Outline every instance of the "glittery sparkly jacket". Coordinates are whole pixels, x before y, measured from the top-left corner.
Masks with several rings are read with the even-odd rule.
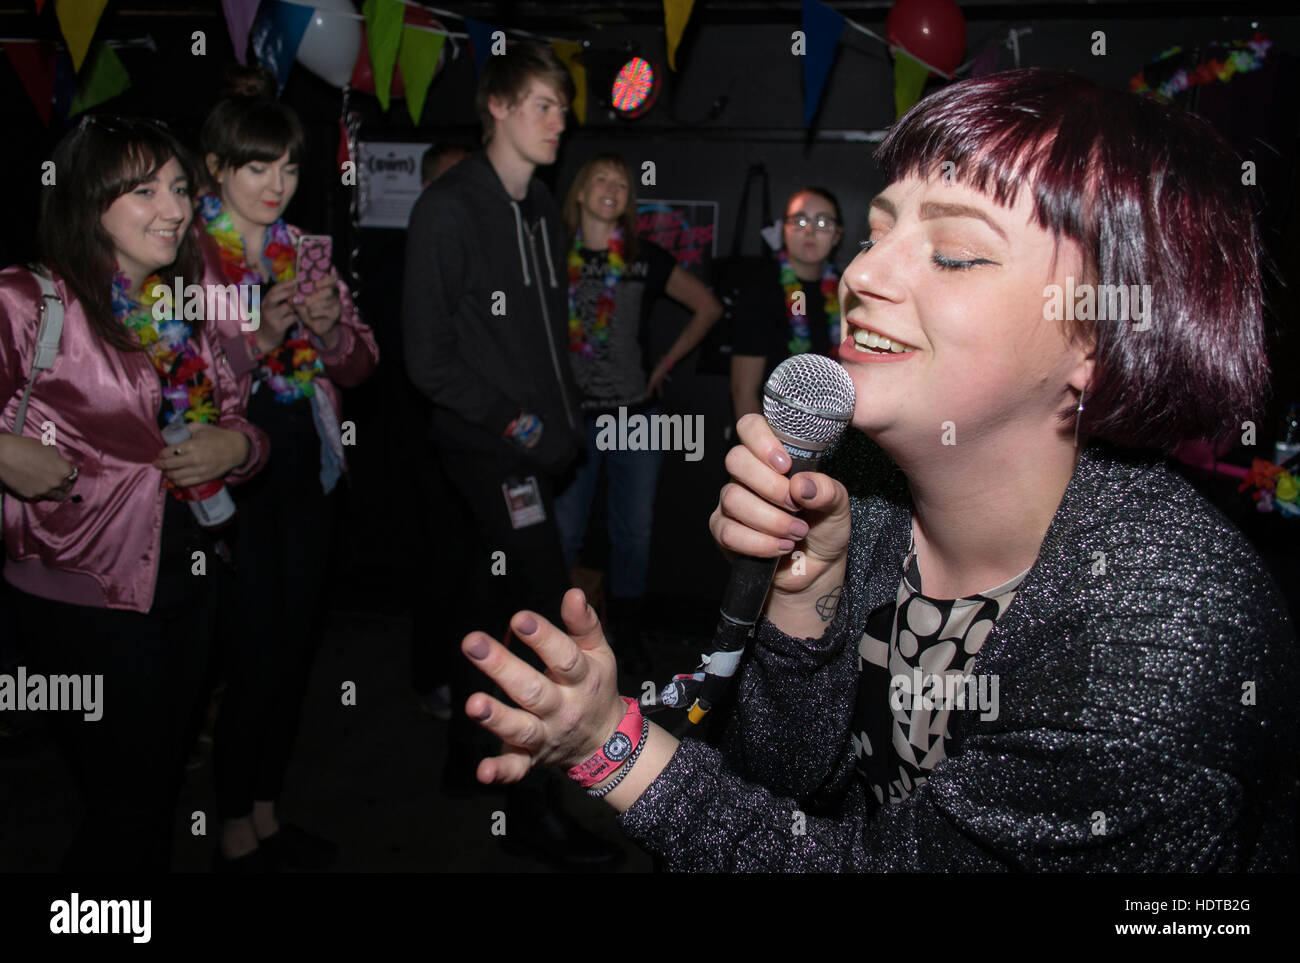
[[[618,819],[625,832],[676,871],[1206,871],[1295,870],[1296,740],[1292,719],[1298,696],[1294,632],[1276,584],[1239,531],[1159,459],[1096,444],[1085,448],[1030,573],[976,656],[973,673],[998,674],[1000,712],[988,721],[977,711],[953,712],[949,756],[901,803],[879,805],[855,772],[850,724],[859,673],[857,646],[869,611],[894,599],[910,527],[910,503],[902,474],[879,455],[862,455],[852,476],[878,479],[869,495],[854,484],[848,582],[836,615],[822,639],[792,639],[764,620],[739,681],[737,708],[720,751],[688,738],[643,796]]]

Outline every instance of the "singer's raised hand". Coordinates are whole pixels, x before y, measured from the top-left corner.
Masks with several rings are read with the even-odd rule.
[[[715,541],[729,558],[736,553],[758,557],[789,556],[801,541],[802,565],[795,567],[787,557],[777,570],[772,591],[795,594],[817,587],[832,588],[843,583],[843,567],[850,531],[849,494],[840,482],[820,472],[802,472],[786,477],[792,460],[762,415],[748,414],[738,421],[737,431],[742,443],[729,450],[724,463],[733,480],[722,488],[718,505],[710,517],[709,527]]]
[[[483,783],[510,783],[520,781],[534,765],[553,765],[569,768],[590,758],[617,729],[627,708],[618,693],[615,657],[604,637],[600,622],[581,590],[571,588],[562,601],[561,612],[568,634],[534,612],[518,611],[510,623],[515,634],[538,653],[548,668],[543,675],[482,631],[470,633],[462,641],[462,652],[520,707],[511,707],[482,692],[473,693],[466,702],[466,715],[503,740],[503,754],[480,761],[476,777]]]

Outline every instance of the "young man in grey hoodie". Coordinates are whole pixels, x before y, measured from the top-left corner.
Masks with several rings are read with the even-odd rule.
[[[567,118],[572,80],[547,45],[517,42],[501,56],[487,56],[475,98],[485,133],[485,149],[471,155],[424,190],[412,212],[408,235],[402,316],[406,363],[412,382],[434,403],[429,432],[447,476],[462,503],[445,511],[467,511],[478,537],[466,556],[477,624],[502,639],[512,612],[525,607],[558,620],[560,599],[570,586],[555,519],[552,492],[585,443],[578,393],[567,359],[568,293],[563,226],[558,205],[534,173],[536,167],[554,163]],[[543,800],[535,776],[511,791],[511,827],[504,841],[567,866],[600,866],[612,862],[616,852],[563,817],[553,799]],[[473,727],[464,716],[464,700],[480,686],[473,669],[457,658],[453,682],[452,780],[475,763]],[[461,551],[461,546],[434,546],[435,550]]]

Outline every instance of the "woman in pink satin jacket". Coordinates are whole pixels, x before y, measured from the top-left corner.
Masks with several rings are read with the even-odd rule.
[[[51,368],[36,374],[21,436],[11,434],[33,365],[41,294],[36,277],[25,267],[0,271],[0,482],[4,487],[5,578],[13,586],[22,660],[18,709],[43,709],[83,793],[86,816],[63,862],[68,871],[166,870],[169,860],[174,804],[196,728],[215,622],[221,534],[202,528],[181,496],[206,483],[245,482],[267,457],[267,437],[246,420],[233,373],[213,350],[202,320],[188,319],[155,299],[160,285],[199,280],[199,258],[190,229],[194,173],[183,150],[164,128],[148,121],[88,117],[62,140],[53,155],[57,180],[45,196],[40,232],[44,266],[64,307],[63,333]],[[184,421],[191,437],[168,445],[161,430],[172,421]]]

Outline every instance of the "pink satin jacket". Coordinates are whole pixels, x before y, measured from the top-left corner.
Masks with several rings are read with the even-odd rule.
[[[32,595],[75,604],[149,612],[156,583],[166,491],[163,473],[152,465],[166,444],[156,421],[162,404],[161,381],[144,352],[124,352],[103,345],[91,328],[82,308],[61,279],[54,280],[65,307],[63,333],[53,368],[37,374],[22,435],[40,439],[44,423],[52,424],[57,452],[80,471],[67,500],[26,502],[10,495],[4,499],[3,524],[6,580]],[[0,272],[0,430],[11,434],[36,345],[40,291],[36,279],[27,268],[11,267]],[[237,382],[226,360],[213,350],[206,333],[198,338],[220,411],[218,427],[241,431],[252,443],[248,461],[224,476],[227,483],[243,482],[259,470],[269,453],[266,435],[246,420]]]

